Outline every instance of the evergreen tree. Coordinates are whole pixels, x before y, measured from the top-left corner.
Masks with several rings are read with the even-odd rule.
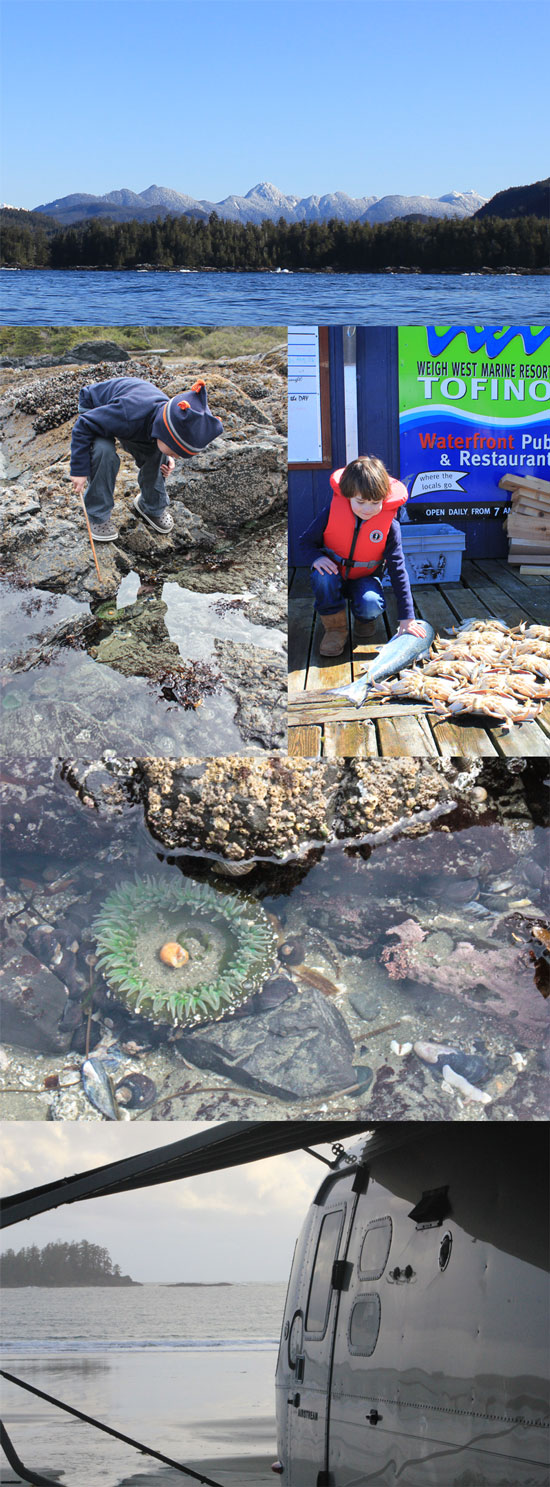
[[[135,1284],[128,1275],[123,1275],[118,1265],[114,1266],[108,1251],[102,1247],[83,1240],[77,1242],[50,1242],[40,1251],[37,1246],[26,1247],[15,1253],[11,1248],[5,1252],[1,1260],[1,1278],[3,1287],[23,1286],[126,1285]]]

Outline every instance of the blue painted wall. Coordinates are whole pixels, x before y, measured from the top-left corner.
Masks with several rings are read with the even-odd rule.
[[[344,391],[343,335],[341,326],[329,327],[329,350],[332,462],[331,470],[305,469],[289,471],[289,513],[288,518],[289,540],[289,564],[298,563],[297,541],[299,536],[330,497],[330,487],[329,480],[332,469],[336,469],[346,464]]]
[[[397,327],[356,327],[356,352],[358,416],[358,452],[375,454],[384,461],[393,476],[400,476],[399,443],[398,359]],[[297,537],[309,524],[330,495],[329,471],[304,469],[289,472],[289,563],[298,563]],[[343,333],[341,327],[329,327],[332,454],[332,469],[346,463],[344,411]],[[501,520],[490,518],[476,520],[453,517],[451,525],[466,534],[466,556],[483,558],[506,557],[509,548]]]

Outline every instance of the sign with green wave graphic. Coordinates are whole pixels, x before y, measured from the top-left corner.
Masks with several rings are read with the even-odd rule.
[[[401,477],[410,491],[409,513],[432,521],[455,516],[491,516],[504,514],[510,494],[499,489],[499,481],[505,473],[536,474],[550,481],[550,327],[411,327],[399,327],[399,412]]]

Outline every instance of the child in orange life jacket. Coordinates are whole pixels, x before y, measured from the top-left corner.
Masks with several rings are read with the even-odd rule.
[[[399,625],[397,633],[424,634],[415,616],[409,580],[404,561],[397,511],[408,498],[406,486],[391,478],[383,463],[375,456],[361,456],[331,476],[332,497],[300,538],[300,551],[304,561],[311,564],[311,578],[316,604],[325,632],[319,648],[322,655],[335,656],[343,652],[347,638],[347,618],[344,600],[350,598],[356,639],[367,639],[374,630],[377,617],[385,610],[381,579],[386,564],[397,602]]]

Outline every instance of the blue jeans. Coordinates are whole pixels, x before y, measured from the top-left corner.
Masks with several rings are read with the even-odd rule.
[[[94,522],[101,523],[108,520],[113,509],[115,484],[120,464],[113,439],[100,437],[94,440],[91,452],[91,464],[92,474],[84,497],[87,514]],[[139,470],[138,479],[143,507],[152,516],[158,515],[169,503],[160,467],[165,458],[154,440],[142,441],[120,441],[124,449],[134,458]]]
[[[321,573],[315,569],[311,569],[311,576],[316,608],[319,614],[329,614],[338,612],[344,605],[345,601],[349,598],[353,614],[356,618],[366,620],[375,619],[384,611],[385,605],[381,582],[375,577],[367,575],[354,579],[345,580],[338,574]]]

